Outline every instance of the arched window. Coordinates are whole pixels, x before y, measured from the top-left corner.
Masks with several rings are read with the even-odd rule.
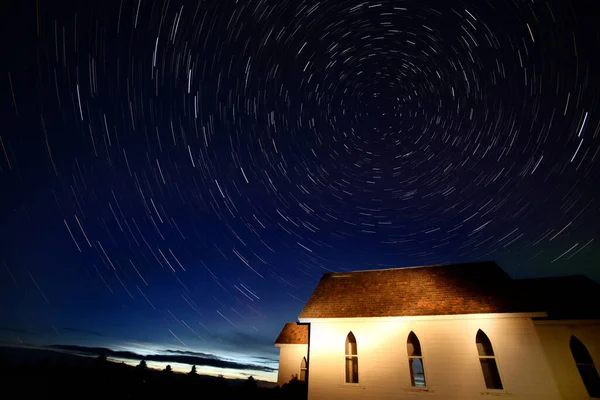
[[[494,353],[492,345],[488,337],[482,330],[478,330],[476,337],[476,342],[480,363],[486,386],[489,389],[503,389],[503,387],[499,373],[496,357]]]
[[[355,337],[351,331],[346,337],[345,350],[345,369],[346,383],[358,383],[358,366],[357,347],[357,343]]]
[[[306,357],[303,357],[302,361],[301,362],[299,380],[302,381],[306,381],[307,375],[307,362]]]
[[[585,386],[590,397],[600,397],[600,376],[588,351],[584,344],[574,336],[571,336],[570,341],[570,349],[576,364],[577,368]]]
[[[416,335],[411,331],[407,339],[407,350],[411,380],[411,385],[415,387],[425,387],[426,385],[424,370],[423,360],[420,343]]]

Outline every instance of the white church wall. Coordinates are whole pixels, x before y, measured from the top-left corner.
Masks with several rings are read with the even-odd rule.
[[[515,399],[561,399],[531,318],[507,318],[506,315],[487,315],[354,319],[321,321],[312,319],[310,338],[309,400],[328,399],[398,399],[419,396],[444,399],[479,399],[486,395],[508,397]],[[486,389],[475,341],[476,332],[480,329],[485,332],[493,345],[503,385],[503,390]],[[410,330],[416,334],[421,344],[426,383],[426,388],[416,388],[411,385],[406,343]],[[355,384],[345,383],[345,339],[350,330],[356,336],[358,351],[359,383]]]
[[[570,349],[570,339],[572,335],[578,338],[586,347],[596,365],[596,369],[600,371],[600,322],[576,321],[536,321],[535,324],[543,347],[555,377],[557,385],[562,395],[565,400],[589,398],[588,394],[577,368]]]
[[[278,374],[277,384],[281,386],[290,381],[293,375],[297,375],[300,376],[300,371],[302,360],[308,353],[308,345],[304,344],[279,344],[277,345],[280,349],[280,354]]]

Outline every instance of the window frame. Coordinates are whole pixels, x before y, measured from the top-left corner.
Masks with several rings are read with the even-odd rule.
[[[300,370],[300,372],[298,376],[298,380],[302,382],[306,382],[308,378],[308,362],[306,358],[307,357],[303,357],[301,361]],[[304,371],[304,379],[302,379],[302,374]]]
[[[498,393],[499,392],[506,392],[504,380],[500,371],[499,363],[497,354],[489,337],[482,329],[478,329],[476,333],[475,343],[476,347],[479,367],[482,374],[483,381],[486,391]],[[488,387],[483,368],[482,360],[493,360],[494,362],[496,371],[498,375],[498,379],[500,384],[500,388],[494,387]],[[492,355],[485,354],[483,355],[480,354],[478,346],[478,337],[480,332],[489,344]]]
[[[360,384],[360,377],[358,363],[358,346],[356,338],[351,330],[346,336],[344,347],[344,385],[350,385],[354,386]],[[353,370],[350,376],[348,373],[348,361],[352,359]],[[348,344],[354,344],[354,351],[350,350],[348,353]],[[354,366],[356,366],[356,372],[354,372]],[[351,337],[353,341],[349,341]]]
[[[425,390],[428,388],[427,383],[427,377],[425,372],[423,350],[421,345],[420,340],[416,334],[411,330],[407,336],[406,344],[407,346],[407,354],[409,371],[410,381],[410,387],[415,390]],[[424,386],[419,386],[415,385],[414,373],[412,368],[411,361],[415,359],[420,359],[421,365],[423,372]],[[414,348],[414,343],[410,342],[411,334],[415,338],[418,345],[420,355],[414,356],[408,354],[408,348],[409,342]]]

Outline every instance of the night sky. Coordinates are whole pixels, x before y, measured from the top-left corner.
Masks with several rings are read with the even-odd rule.
[[[600,37],[597,12],[580,1],[305,1],[297,0],[224,1],[12,1],[3,2],[4,29],[0,89],[0,339],[4,344],[94,346],[140,354],[190,356],[229,362],[226,376],[248,373],[273,380],[278,351],[272,344],[284,322],[294,320],[324,272],[495,259],[513,277],[583,274],[600,280],[600,179]]]

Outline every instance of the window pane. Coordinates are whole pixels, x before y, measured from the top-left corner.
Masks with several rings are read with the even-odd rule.
[[[571,335],[570,344],[570,348],[573,356],[577,364],[593,364],[592,359],[587,349],[584,344],[575,337]]]
[[[349,355],[357,355],[357,345],[354,341],[354,343],[348,341],[346,345],[346,354]]]
[[[299,379],[301,381],[306,381],[306,376],[307,370],[305,369],[301,369]]]
[[[577,365],[580,374],[586,388],[590,397],[600,397],[600,377],[597,370],[593,364],[589,365]]]
[[[494,356],[493,348],[489,339],[486,334],[482,330],[478,330],[476,337],[476,341],[478,352],[480,356]]]
[[[489,389],[503,389],[497,366],[495,359],[491,358],[492,359],[480,359],[481,366],[486,386]]]
[[[346,357],[346,382],[349,383],[358,383],[358,362],[357,357]]]
[[[407,351],[409,356],[422,356],[421,352],[420,343],[417,337],[414,333],[415,332],[410,332],[410,333],[407,340]]]
[[[421,343],[419,343],[419,338],[414,334],[416,333],[412,332],[408,334],[408,338],[406,341],[406,350],[408,351],[408,355],[411,356],[421,356]]]
[[[346,341],[346,355],[357,355],[357,345],[356,340],[351,331],[347,336]]]
[[[410,358],[409,361],[409,367],[411,375],[411,385],[417,387],[425,387],[426,385],[423,364],[422,359],[418,358]]]
[[[352,383],[352,359],[347,357],[346,360],[346,382],[348,383]]]

